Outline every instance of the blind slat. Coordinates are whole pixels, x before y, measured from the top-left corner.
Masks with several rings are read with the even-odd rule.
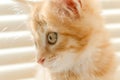
[[[31,35],[29,31],[23,31],[19,32],[15,32],[3,33],[5,32],[1,33],[0,34],[0,42],[1,46],[0,44],[0,49],[7,48],[11,48],[15,47],[13,48],[18,47],[29,46],[33,46],[32,36]]]
[[[110,15],[106,16],[105,15],[105,19],[108,25],[109,22],[110,23],[119,23],[120,21],[120,14],[116,15],[112,15],[108,16]]]
[[[2,66],[3,65],[7,65],[5,66],[12,64],[18,64],[23,63],[34,62],[35,60],[35,55],[36,51],[34,47],[21,47],[23,48],[18,48],[8,49],[0,50],[0,65]]]
[[[5,16],[0,16],[0,32],[5,32],[16,31],[20,31],[27,30],[27,26],[26,28],[27,24],[26,25],[27,21],[27,16],[25,15],[9,15]]]
[[[118,8],[119,10],[120,6],[120,0],[101,0],[102,5],[104,9],[117,9]]]
[[[111,9],[107,10],[104,10],[102,14],[104,16],[107,23],[119,23],[120,21],[120,9]]]
[[[113,23],[115,24],[107,24],[106,27],[108,30],[112,38],[119,38],[120,36],[120,23],[116,24],[118,23]]]
[[[14,80],[26,78],[33,77],[34,76],[36,72],[35,68],[36,66],[36,64],[32,63],[28,63],[26,64],[14,65],[8,66],[4,66],[0,67],[0,80]]]
[[[0,15],[9,15],[18,14],[27,13],[28,11],[28,10],[25,6],[21,8],[21,7],[17,5],[19,4],[17,4],[11,0],[2,0],[0,3]],[[13,5],[14,5],[14,6],[13,7]],[[19,8],[19,9],[18,10],[18,8]]]
[[[120,51],[120,38],[113,38],[112,37],[111,42],[113,45],[115,49],[115,51]]]

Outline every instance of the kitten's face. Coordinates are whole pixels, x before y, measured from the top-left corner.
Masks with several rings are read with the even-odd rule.
[[[77,2],[75,2],[72,0],[63,0],[59,1],[55,0],[50,0],[52,1],[47,1],[42,4],[42,8],[39,4],[39,3],[34,6],[34,10],[32,16],[32,30],[36,46],[38,51],[37,56],[38,63],[41,64],[46,67],[53,71],[58,72],[67,70],[72,69],[73,66],[77,63],[77,59],[81,58],[78,56],[82,55],[82,51],[84,51],[88,44],[92,31],[93,24],[94,22],[89,18],[93,18],[96,16],[92,16],[96,13],[94,13],[94,9],[90,8],[90,11],[89,8],[84,7],[84,10],[81,8],[85,5],[83,4],[85,0],[74,0]],[[89,12],[85,14],[84,14],[85,12]],[[83,3],[81,2],[83,1]]]

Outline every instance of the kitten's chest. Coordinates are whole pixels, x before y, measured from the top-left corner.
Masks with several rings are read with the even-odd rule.
[[[82,80],[80,75],[75,74],[71,72],[64,72],[66,73],[54,74],[53,73],[52,80]]]

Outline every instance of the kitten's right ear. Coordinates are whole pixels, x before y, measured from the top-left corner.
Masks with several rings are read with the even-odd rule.
[[[73,17],[77,18],[76,17],[78,18],[80,15],[81,10],[82,8],[82,4],[83,6],[82,0],[52,0],[50,1],[55,2],[53,3],[58,5],[58,8],[60,15],[63,14],[66,16]]]

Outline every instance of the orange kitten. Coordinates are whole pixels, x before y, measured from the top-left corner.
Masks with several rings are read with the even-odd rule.
[[[104,24],[101,16],[100,13],[98,5],[95,0],[44,0],[42,4],[38,2],[34,4],[32,9],[31,28],[34,38],[36,45],[38,51],[37,56],[38,63],[41,65],[40,70],[37,76],[39,80],[114,80],[115,63],[115,59],[114,52],[111,46],[110,45],[107,33],[105,29],[104,28]]]

